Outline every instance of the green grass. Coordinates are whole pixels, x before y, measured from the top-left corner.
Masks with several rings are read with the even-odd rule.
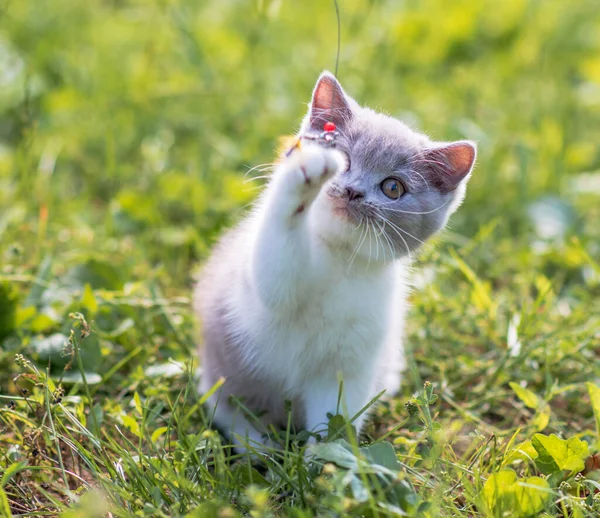
[[[255,195],[258,182],[243,183],[249,166],[272,161],[278,137],[296,129],[318,72],[335,66],[336,23],[333,2],[150,0],[2,0],[0,10],[0,515],[91,516],[340,516],[596,516],[600,511],[600,388],[600,12],[596,0],[412,1],[356,0],[341,2],[342,42],[339,76],[348,91],[362,102],[401,117],[440,140],[470,138],[479,142],[479,159],[467,198],[445,235],[421,254],[406,339],[409,364],[400,398],[382,401],[359,443],[341,418],[331,421],[332,439],[316,447],[314,463],[306,463],[295,437],[253,467],[247,456],[235,456],[210,425],[211,417],[194,390],[196,326],[189,304],[192,275],[223,228],[236,221]]]

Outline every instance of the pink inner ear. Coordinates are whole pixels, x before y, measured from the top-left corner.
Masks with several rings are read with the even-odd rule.
[[[446,152],[445,153],[447,159],[451,167],[453,176],[458,176],[460,180],[469,173],[473,165],[475,158],[475,148],[470,142],[456,142],[458,143],[451,144],[445,148]]]
[[[430,183],[443,192],[449,192],[455,189],[462,180],[468,175],[472,168],[476,155],[476,149],[474,144],[468,141],[460,141],[426,150],[422,161],[423,167],[423,171],[429,179]]]
[[[328,73],[324,73],[319,79],[313,93],[311,108],[311,125],[316,129],[322,131],[324,124],[329,121],[333,122],[337,126],[341,126],[350,116],[351,112],[343,91],[336,78]]]
[[[340,104],[342,97],[334,78],[327,76],[323,76],[320,80],[315,90],[312,105],[313,109],[328,110]]]

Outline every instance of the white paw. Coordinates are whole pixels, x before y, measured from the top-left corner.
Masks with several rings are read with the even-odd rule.
[[[341,153],[334,149],[325,148],[319,145],[302,143],[302,147],[296,150],[292,154],[289,158],[290,162],[290,169],[297,177],[300,182],[304,184],[306,190],[319,190],[322,185],[345,166],[345,159]]]

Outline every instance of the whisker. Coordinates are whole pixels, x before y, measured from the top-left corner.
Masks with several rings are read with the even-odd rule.
[[[244,180],[243,183],[244,184],[254,181],[262,179],[267,179],[271,178],[271,175],[260,175],[262,176],[258,176],[250,178]]]
[[[380,226],[378,221],[374,221],[377,226],[379,230],[379,234],[377,236],[377,240],[381,242],[381,246],[383,258],[384,262],[386,259],[386,250],[384,241],[385,237],[384,231],[382,227]],[[393,260],[393,254],[390,259],[391,260]]]
[[[384,230],[382,226],[381,227],[378,220],[373,220],[373,224],[378,228],[379,232],[377,234],[376,232],[377,245],[381,244],[383,259],[385,260],[385,250],[384,241],[383,243],[382,235],[384,235]],[[378,261],[378,257],[379,251],[377,248],[377,259]]]
[[[418,170],[414,169],[410,169],[409,172],[412,173],[419,175],[425,184],[427,188],[427,192],[428,191],[430,190],[430,186],[428,181],[426,179]]]
[[[392,226],[390,221],[384,218],[383,220],[386,224],[390,225],[390,228],[399,236],[403,243],[406,249],[409,259],[412,260],[410,249],[407,242],[403,236],[398,231],[397,229]]]
[[[388,247],[390,251],[390,259],[393,260],[395,256],[392,245],[390,239],[385,230],[385,225],[382,221],[380,229],[381,230],[381,234],[386,241]]]
[[[349,263],[348,270],[350,271],[352,265],[355,258],[358,253],[358,251],[362,245],[362,243],[366,237],[365,231],[365,227],[363,227],[360,235],[356,245],[348,261]],[[361,218],[361,219],[358,226],[360,227],[361,226],[363,222],[363,218]],[[364,233],[364,238],[363,236]]]
[[[442,162],[434,160],[422,158],[416,158],[412,160],[412,162],[425,163],[429,163],[437,165],[446,169],[448,168],[448,165]]]
[[[271,169],[271,170],[275,168],[277,164],[271,163],[262,163],[264,164],[259,164],[255,166],[250,168],[244,175],[244,178],[253,171],[258,170],[262,172],[262,171]]]
[[[367,224],[369,239],[369,251],[367,268],[367,270],[370,264],[372,248],[371,247],[371,235],[370,231],[371,229],[371,225],[369,220],[367,220]]]
[[[394,227],[391,227],[397,234],[401,239],[404,245],[407,252],[407,254],[410,260],[412,261],[412,258],[410,249],[406,240]]]
[[[367,232],[366,226],[363,228],[364,232],[364,237],[362,233],[361,234],[362,238],[359,242],[357,247],[356,248],[352,257],[352,261],[350,263],[350,269],[354,261],[363,245],[365,240],[366,240]]]
[[[385,230],[385,225],[383,225],[384,229],[384,235],[388,244],[390,251],[392,261],[396,257],[395,250],[395,246],[392,239],[391,238]]]
[[[423,215],[430,214],[439,210],[447,205],[451,201],[450,199],[445,202],[434,209],[427,211],[421,212],[409,211],[405,211],[398,209],[385,208],[386,211],[402,214]],[[382,203],[383,206],[389,205],[394,203],[393,201],[388,203]],[[376,208],[378,207],[373,207]]]
[[[374,239],[375,243],[376,259],[375,259],[377,263],[379,260],[379,242],[377,232],[375,228],[375,225],[373,221],[371,221],[371,225],[373,229]]]
[[[393,228],[395,228],[404,233],[413,239],[424,245],[425,245],[425,242],[413,235],[401,227],[388,220],[388,224]]]

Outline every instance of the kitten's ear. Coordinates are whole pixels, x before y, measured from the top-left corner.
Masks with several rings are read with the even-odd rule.
[[[323,127],[325,123],[331,121],[338,127],[342,128],[352,116],[351,108],[347,97],[337,79],[330,73],[326,71],[320,75],[313,92],[312,99],[309,110],[309,120],[311,128],[318,131],[323,131]]]
[[[475,162],[477,151],[475,143],[470,141],[458,141],[448,144],[444,144],[425,150],[421,157],[417,158],[417,163],[421,163],[421,169],[426,172],[429,181],[438,189],[443,192],[449,192],[454,190],[471,172]]]

